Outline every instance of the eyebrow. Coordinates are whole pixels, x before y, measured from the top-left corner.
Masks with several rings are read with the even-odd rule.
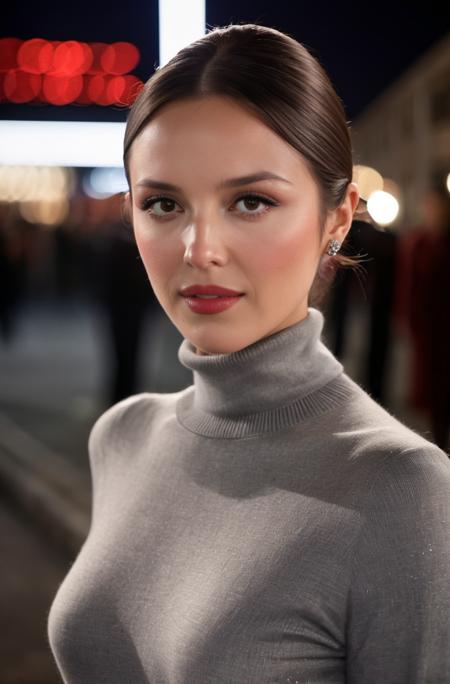
[[[217,189],[236,187],[243,185],[248,184],[262,180],[276,180],[293,185],[290,181],[274,173],[266,171],[262,171],[253,174],[229,179],[223,181],[219,184]],[[156,189],[170,191],[175,191],[182,192],[181,188],[175,185],[165,182],[148,178],[144,178],[136,184],[136,187],[152,187]]]

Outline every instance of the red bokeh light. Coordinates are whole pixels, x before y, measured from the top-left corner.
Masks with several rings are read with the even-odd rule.
[[[40,75],[28,73],[20,70],[11,70],[5,75],[3,87],[6,98],[15,103],[24,103],[33,100],[38,94],[41,87],[41,77]]]
[[[104,50],[101,56],[101,66],[105,72],[116,75],[121,75],[130,72],[138,64],[140,56],[139,51],[133,44],[126,42],[118,42],[107,46]]]
[[[89,81],[91,77],[83,74],[82,80],[83,78],[83,83],[81,91],[77,98],[76,97],[75,103],[81,105],[88,105],[92,104],[91,100],[88,94],[88,87]]]
[[[89,81],[87,85],[87,94],[88,98],[91,103],[100,104],[104,104],[103,99],[105,88],[105,79],[104,75],[98,74],[89,77]]]
[[[83,70],[82,73],[88,72],[92,65],[94,58],[92,49],[88,43],[82,42],[80,44],[84,52],[84,59],[82,67]]]
[[[61,77],[47,74],[43,77],[42,88],[43,95],[48,102],[55,105],[64,105],[75,101],[81,92],[83,85],[83,80],[81,75]]]
[[[144,86],[142,81],[128,72],[136,66],[140,58],[139,50],[133,44],[126,42],[117,42],[110,45],[103,43],[86,43],[78,41],[51,41],[40,38],[34,38],[26,41],[16,38],[2,38],[0,42],[0,101],[11,101],[17,103],[34,101],[62,105],[74,102],[85,105],[94,104],[105,106],[115,104],[125,106],[130,105]]]
[[[103,73],[104,71],[101,62],[102,57],[103,53],[108,46],[106,43],[95,42],[89,44],[93,55],[93,60],[90,67],[87,72],[89,74]]]
[[[107,93],[112,102],[118,103],[120,102],[126,87],[126,81],[124,76],[120,75],[121,76],[113,76],[109,81],[107,85]]]
[[[54,49],[50,42],[39,38],[24,41],[20,47],[17,54],[17,62],[19,67],[26,72],[36,74],[41,74],[47,72],[52,63]]]
[[[63,77],[64,76],[75,76],[80,75],[85,72],[92,62],[92,57],[91,52],[88,52],[82,44],[77,41],[65,41],[56,47],[53,58],[49,74],[53,76]]]
[[[0,41],[0,71],[6,71],[17,68],[17,54],[23,42],[22,40],[15,38],[2,38]]]
[[[136,98],[144,87],[144,83],[140,79],[135,76],[129,74],[122,77],[125,79],[125,86],[122,94],[119,100],[118,99],[118,104],[124,105],[131,106]]]

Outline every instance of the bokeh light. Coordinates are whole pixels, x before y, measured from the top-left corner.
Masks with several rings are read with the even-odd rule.
[[[21,202],[19,206],[19,212],[26,221],[48,227],[60,225],[65,221],[69,213],[70,207],[68,200],[62,198],[61,200],[51,201],[29,202]]]
[[[20,214],[28,222],[50,227],[57,225],[64,221],[68,215],[70,200],[76,185],[76,179],[73,169],[60,167],[16,166],[0,166],[0,202],[16,203]]]
[[[89,43],[73,40],[63,41],[47,40],[37,37],[25,41],[13,37],[0,39],[0,100],[19,104],[26,103],[47,103],[58,106],[70,104],[107,106],[114,105],[130,106],[144,85],[140,79],[129,73],[138,64],[140,57],[139,49],[131,43],[123,41],[108,44],[99,42]]]
[[[93,168],[90,173],[84,176],[82,182],[83,189],[88,196],[95,199],[100,199],[112,196],[120,192],[124,192],[128,190],[128,184],[126,178],[125,173],[123,168],[116,168]]]
[[[23,71],[34,74],[42,74],[47,72],[51,67],[54,54],[54,47],[50,42],[42,39],[37,38],[23,42],[17,53],[17,66]]]
[[[115,75],[121,75],[129,72],[136,67],[139,61],[139,51],[133,44],[125,42],[118,42],[111,45],[108,45],[102,53],[100,59],[103,70],[107,73]]]
[[[21,39],[15,38],[2,38],[0,41],[0,70],[5,71],[12,69],[16,69],[18,65],[17,60],[17,54],[23,42]]]
[[[5,97],[10,101],[16,103],[24,103],[29,102],[38,96],[41,88],[41,76],[36,74],[29,73],[18,70],[10,70],[5,76],[3,83],[3,89]]]
[[[383,190],[377,190],[371,194],[367,202],[367,209],[374,220],[381,226],[386,226],[394,222],[399,213],[399,203],[393,195]]]
[[[50,167],[28,166],[0,166],[0,201],[11,203],[24,201],[28,202],[57,201],[70,197],[74,190],[75,184],[75,178],[73,170],[69,168],[54,166]]]
[[[378,190],[382,190],[384,181],[382,175],[372,167],[361,165],[355,165],[353,168],[353,180],[358,186],[361,197],[367,201],[372,193]]]
[[[46,101],[55,105],[65,105],[75,101],[82,91],[83,81],[81,76],[76,76],[58,77],[47,74],[43,77],[42,91]]]

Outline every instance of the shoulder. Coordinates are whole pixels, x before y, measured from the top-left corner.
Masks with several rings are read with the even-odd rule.
[[[120,432],[122,427],[128,424],[135,419],[137,414],[142,414],[142,411],[158,402],[157,395],[152,395],[148,393],[140,393],[128,397],[111,406],[102,413],[95,421],[91,429],[88,442],[90,451],[95,446],[96,446],[108,436],[117,436]]]
[[[99,416],[94,423],[89,434],[88,447],[91,458],[93,453],[100,451],[107,447],[118,449],[123,445],[129,446],[144,440],[149,431],[153,429],[159,418],[174,411],[176,400],[185,390],[177,393],[163,394],[144,392],[127,397],[110,407]]]
[[[423,445],[406,448],[398,452],[387,454],[380,465],[370,485],[366,511],[368,517],[381,506],[385,512],[395,512],[400,515],[404,511],[414,512],[417,517],[426,510],[439,510],[439,506],[444,506],[446,510],[447,520],[450,524],[450,458],[440,449],[430,442]]]
[[[341,402],[334,414],[333,431],[338,444],[344,456],[354,464],[363,463],[368,464],[368,460],[372,461],[373,469],[377,470],[384,461],[388,464],[390,460],[399,458],[400,454],[404,454],[403,460],[409,460],[412,454],[423,454],[425,458],[437,458],[449,466],[450,462],[445,453],[425,437],[403,423],[395,416],[377,402],[361,387],[344,373],[341,379],[347,390],[345,400]]]
[[[449,668],[450,616],[450,471],[448,456],[431,444],[404,449],[385,456],[358,506],[361,525],[352,547],[349,580],[348,607],[348,669],[352,681],[376,682],[380,681],[443,682],[439,675]],[[411,672],[417,673],[417,678],[411,679]]]
[[[429,443],[386,454],[366,484],[365,491],[361,491],[357,508],[361,523],[361,529],[357,548],[362,557],[372,556],[375,550],[380,563],[396,556],[401,564],[426,562],[431,545],[436,551],[428,560],[433,563],[443,556],[450,569],[450,461],[447,455],[435,445]]]
[[[434,582],[450,581],[450,463],[447,455],[431,443],[429,447],[411,448],[386,456],[359,499],[357,513],[360,519],[360,528],[353,549],[352,593],[356,596],[360,591],[366,599],[368,593],[384,595],[405,592],[412,596],[421,585],[421,590]]]

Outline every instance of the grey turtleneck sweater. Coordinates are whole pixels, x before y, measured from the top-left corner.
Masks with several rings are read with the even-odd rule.
[[[323,316],[312,307],[304,320],[232,354],[198,355],[186,338],[179,347],[179,361],[193,372],[194,385],[174,394],[141,393],[121,401],[99,416],[89,436],[89,453],[93,485],[93,509],[90,533],[52,602],[48,619],[49,643],[65,683],[76,684],[448,684],[450,680],[450,462],[444,452],[396,420],[345,374],[341,365],[321,341]]]

